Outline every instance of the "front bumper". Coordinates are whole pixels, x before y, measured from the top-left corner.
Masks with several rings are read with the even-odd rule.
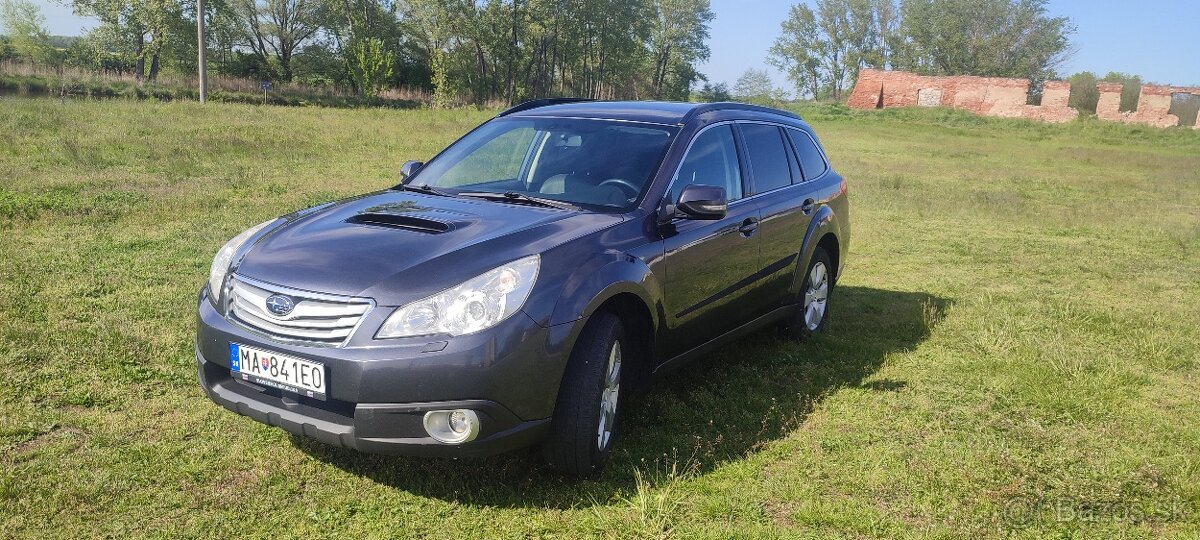
[[[317,347],[277,342],[231,322],[213,308],[204,291],[199,298],[199,317],[195,349],[199,383],[214,402],[255,420],[330,444],[371,453],[450,456],[490,455],[537,443],[547,433],[565,363],[569,326],[543,328],[521,312],[487,332],[436,342],[418,338],[377,341],[365,346]],[[318,361],[328,366],[328,394],[324,401],[250,383],[230,376],[228,349],[230,341]],[[478,413],[482,429],[474,441],[458,445],[442,444],[426,434],[421,421],[428,410],[470,408]]]

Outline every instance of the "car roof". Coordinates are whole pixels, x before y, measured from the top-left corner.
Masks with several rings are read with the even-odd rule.
[[[714,111],[727,110],[741,110],[772,114],[799,120],[798,116],[792,113],[770,108],[734,102],[700,103],[656,101],[596,101],[568,98],[539,100],[523,103],[503,112],[498,116],[529,117],[568,117],[605,119],[653,123],[669,125],[680,125],[701,114]]]

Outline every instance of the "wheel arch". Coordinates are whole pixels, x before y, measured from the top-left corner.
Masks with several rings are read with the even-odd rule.
[[[652,324],[657,328],[661,315],[658,310],[652,307],[662,305],[660,295],[653,291],[659,291],[658,281],[648,265],[636,257],[626,256],[610,262],[584,276],[574,276],[564,289],[553,310],[550,320],[551,325],[562,324],[587,318],[606,302],[619,295],[628,295],[637,299],[649,311]]]
[[[840,262],[840,252],[839,241],[836,235],[831,232],[825,232],[816,243],[817,247],[822,248],[828,255],[833,268],[831,281],[836,284]]]
[[[815,251],[819,247],[824,248],[831,260],[833,268],[833,280],[835,284],[840,275],[843,245],[839,237],[839,225],[836,214],[830,206],[822,206],[811,221],[804,237],[799,256],[793,271],[793,277],[791,286],[789,290],[791,294],[798,295],[804,280],[804,275]]]
[[[582,284],[565,293],[556,306],[552,318],[553,324],[570,325],[571,329],[563,349],[568,360],[578,338],[592,315],[599,311],[614,313],[622,320],[635,359],[632,372],[635,390],[648,385],[653,368],[656,337],[663,319],[661,298],[654,292],[658,290],[655,276],[639,258],[623,257],[604,266],[578,282]]]

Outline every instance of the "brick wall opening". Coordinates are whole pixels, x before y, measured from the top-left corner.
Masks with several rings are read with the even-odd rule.
[[[1026,102],[1027,105],[1038,106],[1042,106],[1043,88],[1043,82],[1035,81],[1029,85]]]
[[[1083,113],[1096,115],[1097,107],[1100,97],[1100,93],[1096,85],[1093,81],[1091,84],[1071,84],[1068,105]]]
[[[1121,112],[1136,112],[1138,109],[1140,92],[1142,85],[1138,83],[1127,82],[1122,83],[1122,87],[1119,110]]]
[[[918,90],[917,102],[918,106],[927,107],[936,107],[941,105],[943,94],[943,90],[940,88],[923,88]]]
[[[1173,93],[1170,107],[1168,112],[1179,117],[1179,125],[1184,126],[1196,126],[1197,117],[1200,112],[1200,94],[1186,93]]]

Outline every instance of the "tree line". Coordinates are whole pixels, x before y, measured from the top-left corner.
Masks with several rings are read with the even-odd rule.
[[[210,70],[219,75],[352,88],[368,96],[388,87],[405,86],[429,89],[436,104],[507,102],[557,95],[613,99],[687,99],[692,85],[702,77],[695,66],[709,57],[707,38],[713,15],[708,0],[209,0],[205,5]],[[58,55],[58,62],[97,71],[132,73],[138,80],[154,81],[163,70],[194,74],[197,62],[195,0],[69,0],[76,14],[96,19],[99,25]],[[5,23],[10,49],[29,61],[49,64],[55,59],[35,7],[27,0],[0,0],[0,17]]]
[[[1073,51],[1068,38],[1075,30],[1066,17],[1050,17],[1044,0],[866,0],[815,0],[812,5],[794,4],[780,34],[769,52],[768,61],[785,72],[800,93],[808,97],[840,99],[851,89],[861,68],[905,70],[928,75],[968,75],[1032,79],[1038,88],[1040,82],[1057,76],[1056,71]]]
[[[734,98],[759,102],[777,102],[787,97],[764,70],[749,69],[733,86],[709,83],[697,67],[709,58],[708,36],[714,16],[708,0],[206,0],[205,9],[210,70],[217,75],[351,89],[365,96],[376,96],[382,89],[403,86],[429,90],[435,106],[505,102],[564,95],[609,99],[717,100]],[[766,59],[785,73],[800,98],[843,99],[862,68],[901,69],[926,74],[961,74],[1049,79],[1071,52],[1069,37],[1074,30],[1067,18],[1049,16],[1045,0],[810,0],[792,6]],[[36,6],[28,0],[0,0],[0,28],[7,37],[0,45],[0,58],[13,55],[24,61],[133,75],[138,81],[154,81],[164,72],[195,74],[197,59],[195,0],[65,0],[77,14],[99,21],[96,27],[64,47],[56,47]]]

